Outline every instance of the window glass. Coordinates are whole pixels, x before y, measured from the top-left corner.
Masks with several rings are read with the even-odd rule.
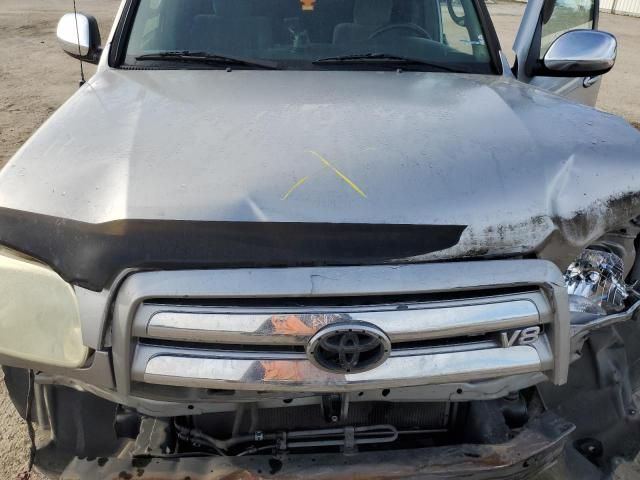
[[[544,56],[551,45],[557,38],[568,31],[578,29],[592,29],[594,24],[594,9],[595,5],[593,0],[556,0],[553,12],[547,23],[542,26],[542,33],[540,59]]]
[[[138,28],[134,29],[130,42],[135,43],[147,43],[152,36],[157,36],[160,29],[160,8],[162,4],[162,0],[150,0],[147,2],[143,2],[139,9],[140,18],[144,18],[144,21],[141,20]]]
[[[465,14],[465,8],[473,8],[468,0],[440,0],[440,4],[445,40],[448,44],[460,51],[470,54],[474,54],[474,45],[484,45],[484,40],[482,35],[473,35],[466,22],[470,20]]]
[[[140,0],[127,47],[126,64],[146,63],[153,61],[140,56],[165,52],[196,52],[277,63],[279,67],[293,69],[330,68],[328,64],[316,65],[317,60],[330,57],[369,54],[398,56],[461,71],[491,73],[490,58],[482,27],[472,0]],[[192,64],[184,62],[174,68],[192,68]],[[343,64],[334,68],[358,68],[353,64]]]

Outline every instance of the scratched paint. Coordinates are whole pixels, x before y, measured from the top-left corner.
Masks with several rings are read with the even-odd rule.
[[[312,154],[322,162],[325,168],[330,169],[336,176],[342,180],[352,189],[357,193],[364,198],[368,198],[366,195],[358,185],[352,180],[339,170],[330,162],[324,157],[315,151],[309,150],[308,153]],[[289,198],[291,194],[306,182],[311,177],[305,176],[294,183],[292,187],[283,195],[282,199],[285,200]]]
[[[366,194],[349,178],[325,158],[321,155],[315,151],[311,150],[308,152],[315,156],[322,161],[324,165],[331,169],[335,174],[360,195],[365,198],[367,198]]]
[[[299,187],[307,181],[309,177],[307,176],[302,178],[296,182],[294,184],[285,194],[281,199],[285,200]]]

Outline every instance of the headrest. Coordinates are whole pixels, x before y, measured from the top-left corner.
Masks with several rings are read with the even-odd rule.
[[[213,0],[215,15],[225,17],[247,17],[251,15],[251,6],[252,8],[251,0]]]
[[[381,26],[390,22],[393,5],[393,0],[355,0],[354,5],[354,23],[361,25],[374,26]]]

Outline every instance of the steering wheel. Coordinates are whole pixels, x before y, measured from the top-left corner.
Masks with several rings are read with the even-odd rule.
[[[431,35],[424,29],[418,25],[411,23],[406,23],[402,24],[393,24],[384,26],[373,32],[368,38],[369,41],[387,32],[394,30],[401,29],[406,30],[410,30],[416,33],[420,34],[420,36],[426,38],[430,40],[432,39]]]
[[[453,4],[454,0],[447,0],[447,8],[449,13],[451,17],[454,22],[455,23],[460,26],[465,26],[465,15],[463,11],[462,15],[458,15],[455,11],[454,6]]]

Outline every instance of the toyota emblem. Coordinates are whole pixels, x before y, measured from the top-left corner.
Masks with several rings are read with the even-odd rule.
[[[310,360],[318,367],[331,372],[344,374],[362,372],[373,369],[383,363],[389,355],[391,350],[391,344],[389,339],[383,331],[374,325],[364,322],[340,322],[325,327],[318,331],[310,340],[307,346],[307,354]]]

